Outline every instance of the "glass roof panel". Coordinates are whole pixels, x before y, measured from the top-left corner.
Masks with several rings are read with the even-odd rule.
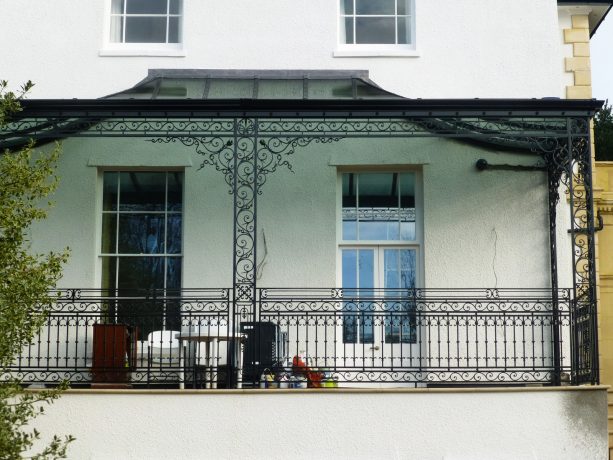
[[[205,98],[210,99],[252,99],[254,96],[254,79],[209,79],[209,88],[205,95]]]
[[[304,99],[304,81],[301,79],[274,80],[260,80],[258,86],[258,99]]]
[[[205,81],[198,79],[162,79],[159,90],[155,99],[201,99],[204,93]]]
[[[331,79],[329,80],[319,80],[309,81],[308,88],[308,99],[353,99],[353,79]]]
[[[113,99],[221,99],[229,100],[244,99],[265,99],[288,100],[317,99],[333,100],[360,99],[402,99],[402,97],[381,89],[369,79],[367,71],[343,70],[219,70],[155,69],[149,71],[148,77],[134,87],[106,97]]]

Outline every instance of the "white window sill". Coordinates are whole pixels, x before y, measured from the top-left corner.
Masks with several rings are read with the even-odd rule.
[[[130,57],[136,57],[140,56],[145,57],[186,57],[186,52],[182,49],[117,49],[107,48],[99,50],[99,56],[104,57],[120,57],[125,56]]]
[[[340,47],[333,51],[333,56],[342,58],[345,57],[419,57],[420,53],[419,50],[402,48],[374,48],[370,49],[366,48],[354,49],[347,47]]]

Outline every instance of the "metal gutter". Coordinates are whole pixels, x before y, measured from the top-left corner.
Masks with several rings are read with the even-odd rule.
[[[71,118],[94,117],[177,118],[204,117],[281,117],[285,118],[308,117],[402,117],[416,116],[423,117],[492,116],[508,117],[515,116],[592,116],[605,102],[593,99],[578,100],[548,98],[544,99],[451,99],[329,100],[268,100],[246,99],[218,100],[168,99],[161,100],[115,99],[81,99],[65,100],[51,99],[25,100],[21,103],[23,110],[14,116],[15,120],[33,117],[56,117]]]

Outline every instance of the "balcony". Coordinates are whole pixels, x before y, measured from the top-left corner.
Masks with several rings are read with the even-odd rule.
[[[66,378],[73,387],[167,388],[332,387],[395,387],[513,385],[573,383],[587,371],[579,368],[579,356],[590,343],[583,334],[579,312],[570,290],[520,289],[393,289],[370,290],[259,288],[254,291],[255,301],[244,303],[232,289],[185,289],[179,292],[144,291],[118,295],[99,290],[73,289],[59,291],[43,328],[33,342],[23,349],[10,371],[25,384],[54,384]]]

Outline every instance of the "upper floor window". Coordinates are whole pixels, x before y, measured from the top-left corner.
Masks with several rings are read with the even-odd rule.
[[[181,0],[112,0],[111,6],[110,37],[109,43],[167,44],[179,44],[181,40],[181,27],[182,7]]]
[[[413,45],[413,15],[412,0],[340,0],[340,17],[341,43],[349,45]]]

